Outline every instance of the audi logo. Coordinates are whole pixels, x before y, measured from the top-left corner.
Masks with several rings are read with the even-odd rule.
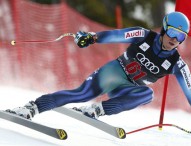
[[[155,66],[156,65],[149,60],[149,59],[144,56],[145,55],[141,53],[137,53],[136,56],[137,60],[144,66],[146,66],[144,67],[152,73],[155,74],[159,73],[160,69],[159,71],[159,67]]]

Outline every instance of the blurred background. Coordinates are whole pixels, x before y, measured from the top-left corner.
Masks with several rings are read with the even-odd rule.
[[[31,43],[17,44],[13,46],[9,43],[13,40],[50,40],[55,39],[64,33],[69,32],[75,33],[80,30],[85,31],[92,31],[96,32],[105,30],[116,29],[135,26],[141,26],[148,29],[159,31],[162,24],[162,20],[165,14],[175,11],[176,0],[115,0],[111,1],[107,0],[98,0],[94,1],[86,0],[0,0],[0,85],[16,86],[37,91],[44,93],[54,92],[58,90],[77,88],[92,72],[107,62],[116,58],[125,51],[129,44],[96,44],[84,49],[81,49],[76,46],[72,37],[66,37],[58,42],[48,43]],[[167,98],[167,108],[172,109],[183,109],[190,112],[190,107],[176,80],[173,76],[170,76]],[[164,77],[155,84],[150,86],[154,89],[155,95],[155,99],[148,107],[160,108],[164,85]],[[191,50],[187,48],[189,47],[191,42],[190,38],[180,46],[180,53],[191,69],[191,62],[190,58]],[[95,100],[105,99],[108,97],[106,96],[99,97]]]
[[[121,10],[121,14],[122,20],[123,22],[122,27],[126,27],[140,25],[147,28],[153,28],[160,27],[161,25],[161,19],[162,21],[164,15],[170,11],[174,11],[175,4],[175,0],[112,0],[114,1],[106,0],[98,0],[94,1],[82,0],[31,0],[31,1],[43,4],[58,4],[64,2],[77,11],[92,20],[111,27],[117,27],[116,24],[116,10],[119,6]]]

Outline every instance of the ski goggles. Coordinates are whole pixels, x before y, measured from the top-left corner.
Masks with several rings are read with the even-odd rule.
[[[176,38],[178,42],[182,42],[186,39],[187,35],[188,34],[178,29],[171,26],[168,26],[167,29],[166,33],[168,37],[172,38]]]

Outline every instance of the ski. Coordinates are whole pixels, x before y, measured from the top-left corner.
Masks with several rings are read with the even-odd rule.
[[[126,133],[124,129],[122,128],[116,127],[103,122],[99,120],[94,119],[86,116],[79,112],[72,109],[70,109],[63,107],[58,107],[53,110],[59,113],[63,114],[78,120],[90,125],[107,133],[115,137],[120,139],[124,139],[126,137]]]
[[[67,135],[66,131],[62,130],[64,129],[59,129],[53,128],[43,125],[40,124],[24,118],[17,115],[12,114],[4,111],[0,111],[0,118],[17,124],[21,125],[26,127],[37,131],[45,134],[60,140],[64,140],[67,139]]]

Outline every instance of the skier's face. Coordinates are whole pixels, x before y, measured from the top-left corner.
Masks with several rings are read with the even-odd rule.
[[[162,39],[163,46],[162,46],[164,50],[171,50],[175,48],[182,42],[187,38],[187,33],[181,30],[169,25],[167,28],[165,33]]]
[[[162,43],[163,43],[162,49],[165,50],[169,51],[175,48],[179,45],[180,41],[179,43],[176,38],[172,38],[170,37],[166,34],[165,33],[162,39]]]

